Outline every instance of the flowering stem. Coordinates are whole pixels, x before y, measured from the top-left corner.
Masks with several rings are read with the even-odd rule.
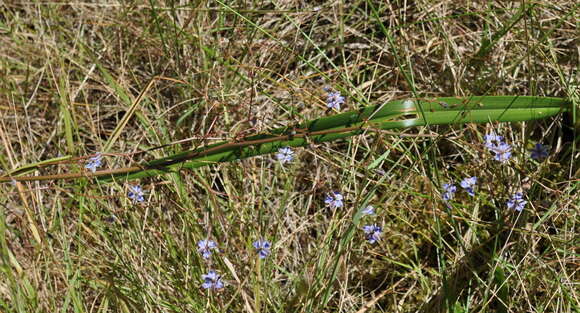
[[[260,287],[262,283],[261,270],[261,261],[262,259],[258,257],[256,263],[255,269],[256,271],[257,281],[255,282],[254,289],[254,294],[255,312],[258,313],[261,311],[261,307],[260,296],[261,292],[260,291]]]

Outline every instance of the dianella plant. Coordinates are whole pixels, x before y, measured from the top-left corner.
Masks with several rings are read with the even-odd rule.
[[[186,169],[193,169],[220,162],[229,162],[254,156],[278,152],[277,157],[283,161],[291,160],[292,154],[290,147],[302,147],[314,143],[328,142],[376,131],[424,126],[476,123],[529,121],[548,117],[565,112],[575,113],[571,101],[562,98],[521,96],[476,96],[470,97],[409,98],[361,108],[357,110],[331,115],[289,126],[274,129],[267,133],[258,134],[230,141],[212,144],[129,167],[105,170],[96,170],[101,164],[101,154],[99,153],[89,159],[84,171],[61,174],[27,176],[20,173],[27,173],[39,167],[62,159],[51,160],[18,168],[0,178],[0,182],[69,179],[76,179],[86,177],[94,177],[104,181],[109,181],[113,179],[128,180],[154,176]],[[346,99],[335,91],[328,91],[326,102],[329,112],[336,112]]]

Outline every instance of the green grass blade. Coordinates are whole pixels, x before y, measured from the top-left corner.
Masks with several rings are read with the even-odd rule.
[[[99,69],[103,75],[105,79],[111,88],[113,88],[119,97],[124,103],[125,105],[129,107],[127,111],[124,115],[119,123],[115,128],[112,134],[108,140],[105,144],[102,152],[108,152],[117,140],[121,134],[128,122],[134,114],[144,95],[148,88],[147,88],[137,97],[136,101],[132,102],[130,97],[125,91],[123,87],[118,83],[116,81],[105,68],[98,63],[96,63]],[[152,85],[150,83],[148,86]]]
[[[59,97],[59,108],[61,112],[63,120],[64,126],[64,130],[67,150],[67,153],[72,154],[75,152],[76,147],[74,141],[73,134],[76,130],[75,122],[73,117],[74,115],[74,107],[71,102],[69,95],[67,80],[68,79],[66,75],[60,75],[58,78],[54,77],[55,74],[53,73],[53,78],[58,86],[57,90]],[[62,60],[60,60],[61,66],[65,67]]]
[[[491,38],[484,37],[481,44],[480,48],[470,62],[470,66],[478,66],[482,64],[482,60],[491,52],[494,47],[499,41],[502,38],[533,8],[533,4],[532,6],[523,5],[513,17],[507,22],[505,26],[500,29],[491,36]]]

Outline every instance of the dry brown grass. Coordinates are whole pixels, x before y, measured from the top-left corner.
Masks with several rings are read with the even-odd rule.
[[[465,129],[436,128],[422,129],[417,133],[437,132],[439,139],[372,135],[333,145],[322,145],[298,152],[299,161],[281,168],[267,156],[139,182],[147,189],[146,205],[133,205],[124,196],[126,184],[97,184],[88,181],[33,183],[0,186],[2,274],[0,278],[0,309],[9,312],[139,312],[260,311],[293,311],[300,312],[345,311],[409,312],[420,310],[535,312],[573,312],[578,309],[578,155],[571,145],[577,139],[567,120],[558,119],[544,122],[500,126],[502,131],[524,153],[527,140],[549,142],[556,152],[548,166],[532,166],[520,157],[512,170],[503,171],[482,156],[477,137],[486,130],[469,124]],[[24,165],[65,155],[80,157],[101,151],[128,108],[153,78],[157,78],[106,158],[106,168],[120,167],[142,159],[153,159],[197,144],[263,131],[325,114],[323,86],[329,85],[348,95],[348,109],[411,96],[529,95],[569,97],[578,83],[578,5],[571,1],[529,2],[381,1],[335,1],[331,2],[281,1],[226,2],[237,14],[218,2],[38,2],[8,1],[0,5],[0,161],[4,172]],[[460,179],[464,172],[481,176],[488,194],[474,207],[466,205],[447,210],[437,197],[439,180]],[[358,232],[345,244],[351,216],[370,192],[386,237],[377,247],[368,246]],[[498,225],[493,208],[501,207],[509,186],[525,187],[535,198],[525,219],[507,219]],[[225,291],[208,296],[199,287],[201,273],[216,267],[230,284]],[[199,257],[194,243],[208,234],[219,242],[221,252],[208,265]],[[523,4],[530,10],[494,44],[489,53],[476,59],[483,38],[492,39],[518,12]],[[250,243],[261,235],[275,242],[273,256],[257,267]],[[322,208],[326,192],[341,189],[348,202],[344,211],[332,212]],[[84,159],[75,159],[42,170],[61,173],[82,165]],[[366,169],[371,162],[389,150],[379,173]],[[143,154],[136,152],[185,139],[191,140]]]

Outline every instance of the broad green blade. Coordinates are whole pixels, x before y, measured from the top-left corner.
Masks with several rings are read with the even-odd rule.
[[[418,126],[475,123],[527,121],[549,117],[568,110],[570,105],[567,100],[559,98],[519,96],[484,96],[468,98],[451,97],[415,100],[398,100],[375,106],[366,107],[356,111],[351,111],[306,122],[295,127],[286,127],[273,130],[269,133],[252,136],[238,142],[224,142],[158,159],[141,165],[142,170],[135,170],[120,174],[102,176],[103,180],[118,179],[135,179],[159,175],[165,173],[177,171],[183,168],[192,169],[219,162],[227,162],[275,152],[282,147],[295,147],[304,146],[311,142],[316,143],[331,141],[360,134],[367,131],[414,127]]]

